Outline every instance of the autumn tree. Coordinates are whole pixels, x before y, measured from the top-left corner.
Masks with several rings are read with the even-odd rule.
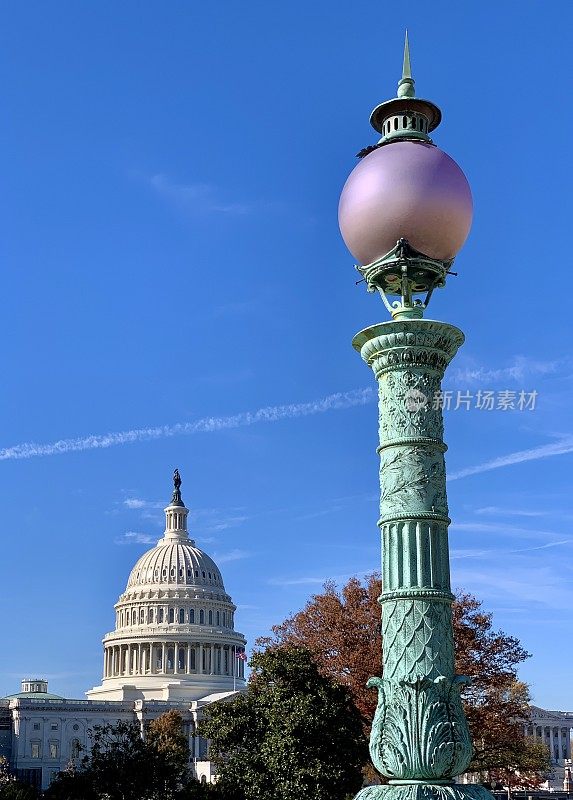
[[[523,727],[529,718],[529,697],[526,686],[517,680],[517,666],[530,656],[515,638],[493,628],[491,614],[483,611],[479,600],[466,593],[458,593],[453,609],[454,638],[456,649],[456,672],[472,677],[472,683],[464,692],[464,704],[475,747],[475,756],[469,769],[491,777],[509,769],[514,774],[519,770],[522,782],[537,780],[539,772],[547,769],[548,761],[543,751],[538,752],[524,736]],[[343,684],[349,689],[366,728],[370,727],[377,701],[376,693],[366,688],[367,677],[380,675],[382,642],[379,597],[382,588],[379,574],[373,573],[362,582],[354,576],[339,592],[333,583],[325,584],[323,592],[310,598],[304,609],[273,628],[273,637],[262,638],[258,642],[260,646],[294,645],[308,648],[321,673]]]
[[[184,733],[182,716],[177,710],[172,709],[149,723],[146,733],[146,743],[155,756],[156,772],[155,780],[162,788],[163,796],[169,797],[189,781],[189,751],[188,740]]]
[[[206,717],[200,726],[200,734],[210,740],[210,755],[220,774],[215,788],[222,800],[259,800],[266,797],[282,800],[342,800],[359,789],[362,782],[361,767],[368,751],[359,713],[353,705],[350,691],[321,673],[305,648],[284,646],[270,648],[254,655],[251,662],[252,673],[246,691],[227,703],[215,703],[205,710]]]

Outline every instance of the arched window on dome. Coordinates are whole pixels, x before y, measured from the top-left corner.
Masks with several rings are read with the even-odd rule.
[[[205,571],[202,571],[202,576],[205,580],[206,575]]]
[[[187,570],[187,578],[190,578],[191,576],[191,570],[189,567]]]
[[[140,608],[139,617],[139,623],[140,625],[144,623],[144,615],[145,613],[143,608]]]
[[[135,625],[136,623],[136,611],[134,608],[132,611],[132,625]]]
[[[199,575],[199,571],[197,570],[195,570],[195,577],[198,577]]]
[[[194,624],[195,620],[195,613],[193,609],[190,609],[189,614],[189,622],[190,624]]]
[[[223,627],[226,627],[226,613],[224,610],[222,613],[222,621]]]
[[[203,609],[201,609],[199,613],[199,624],[203,625],[205,621],[205,614]]]
[[[153,621],[153,607],[149,607],[148,610],[148,623],[152,623]]]
[[[208,621],[209,625],[212,625],[213,623],[213,614],[212,610],[209,610],[208,615]]]
[[[159,608],[158,611],[158,620],[157,618],[158,623],[163,623],[164,619],[164,610],[163,608]]]
[[[175,577],[175,567],[171,567],[170,572],[170,576],[171,578]]]
[[[180,567],[179,570],[179,577],[183,577],[184,572],[183,568]]]
[[[220,626],[220,611],[217,611],[216,614],[216,625],[219,626]]]
[[[172,608],[169,609],[169,614],[168,621],[169,623],[173,623],[174,621],[174,609]]]
[[[185,622],[185,611],[182,607],[180,610],[179,608],[179,623],[182,624]]]

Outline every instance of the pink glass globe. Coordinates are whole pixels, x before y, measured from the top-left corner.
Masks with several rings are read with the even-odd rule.
[[[339,205],[339,223],[342,236],[348,248],[360,264],[366,265],[387,254],[403,236],[412,247],[433,259],[442,260],[452,259],[462,247],[470,230],[473,210],[471,191],[465,175],[455,161],[437,147],[423,142],[397,141],[378,148],[363,158],[349,176],[343,189]]]

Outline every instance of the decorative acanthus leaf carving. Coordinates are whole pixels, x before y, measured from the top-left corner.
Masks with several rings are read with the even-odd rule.
[[[473,749],[460,698],[460,687],[466,679],[457,676],[452,679],[440,676],[432,680],[422,676],[412,681],[393,681],[382,678],[371,678],[368,685],[378,687],[379,698],[370,740],[370,752],[373,763],[380,772],[390,778],[404,780],[412,779],[433,781],[450,779],[464,772],[471,760]]]

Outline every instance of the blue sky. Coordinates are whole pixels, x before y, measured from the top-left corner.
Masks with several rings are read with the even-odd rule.
[[[46,675],[54,692],[80,697],[101,675],[101,636],[113,626],[113,606],[135,561],[161,534],[172,469],[179,466],[195,538],[220,564],[227,587],[238,605],[237,623],[251,641],[295,610],[328,579],[367,573],[378,566],[376,420],[372,375],[349,345],[355,331],[387,317],[381,302],[363,290],[337,230],[338,196],[358,150],[376,139],[367,122],[372,106],[393,95],[400,71],[403,30],[408,25],[418,93],[440,104],[445,118],[434,140],[460,163],[472,186],[476,210],[473,229],[446,290],[434,294],[431,316],[462,326],[468,340],[448,372],[451,391],[538,391],[535,411],[459,410],[446,412],[453,584],[475,593],[495,615],[495,624],[518,637],[534,655],[521,671],[539,705],[571,709],[573,572],[572,431],[573,368],[569,262],[571,105],[565,102],[572,6],[567,2],[303,3],[73,2],[3,3],[0,29],[2,208],[0,215],[0,513],[2,536],[0,695],[17,689],[20,676]]]

